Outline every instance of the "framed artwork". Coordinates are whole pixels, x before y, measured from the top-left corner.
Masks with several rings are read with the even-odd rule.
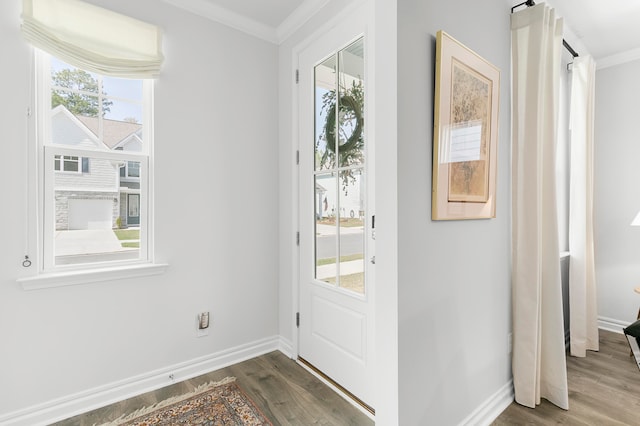
[[[436,70],[434,116],[433,175],[432,190],[432,220],[449,220],[495,218],[495,203],[499,102],[500,70],[443,31],[438,31],[436,41]]]

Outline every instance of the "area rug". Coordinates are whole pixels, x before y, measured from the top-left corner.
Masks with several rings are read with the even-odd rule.
[[[167,425],[191,425],[214,426],[224,425],[253,426],[272,426],[271,422],[265,417],[251,400],[237,385],[234,377],[227,377],[221,381],[208,383],[200,386],[190,393],[165,400],[152,406],[141,409],[102,426],[122,425],[133,426]]]

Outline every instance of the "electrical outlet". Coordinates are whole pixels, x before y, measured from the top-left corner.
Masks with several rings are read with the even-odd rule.
[[[510,331],[510,333],[508,333],[507,345],[508,353],[512,353],[513,349],[513,335]]]
[[[210,324],[210,313],[207,311],[200,313],[196,315],[196,336],[199,337],[207,336]]]

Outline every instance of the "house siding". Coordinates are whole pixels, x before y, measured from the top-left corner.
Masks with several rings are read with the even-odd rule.
[[[52,126],[51,131],[52,143],[58,145],[70,146],[74,147],[94,149],[101,144],[101,143],[91,139],[86,131],[85,131],[63,111],[53,115],[52,120]]]
[[[55,174],[55,187],[61,189],[69,190],[96,189],[111,191],[117,191],[118,187],[118,162],[105,159],[89,158],[89,173],[60,172]]]

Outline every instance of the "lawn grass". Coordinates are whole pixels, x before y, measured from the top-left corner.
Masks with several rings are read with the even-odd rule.
[[[126,240],[120,244],[124,248],[140,248],[140,229],[117,229],[113,231],[117,238],[121,241]]]
[[[343,256],[340,257],[340,263],[348,261],[364,259],[362,258],[364,257],[362,253],[357,253],[359,254],[355,254]],[[336,263],[336,258],[325,258],[323,259],[318,259],[316,263],[317,266],[332,264]]]
[[[117,229],[113,231],[118,239],[121,240],[139,240],[140,236],[140,230],[138,229]]]

